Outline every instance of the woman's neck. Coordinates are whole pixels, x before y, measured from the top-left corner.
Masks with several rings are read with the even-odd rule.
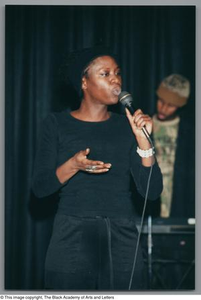
[[[94,105],[86,103],[83,99],[79,108],[79,109],[76,110],[71,112],[71,115],[76,118],[85,121],[91,121],[95,122],[104,121],[110,118],[110,113],[106,105]]]

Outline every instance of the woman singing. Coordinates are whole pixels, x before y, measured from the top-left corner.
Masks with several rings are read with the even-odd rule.
[[[153,150],[141,129],[145,126],[150,135],[152,130],[152,120],[139,109],[132,115],[126,109],[126,116],[110,112],[107,107],[117,104],[122,84],[120,68],[115,56],[103,48],[93,48],[82,52],[68,68],[68,73],[72,83],[76,87],[82,98],[79,109],[70,112],[66,110],[58,113],[51,113],[44,121],[36,158],[33,180],[33,189],[36,197],[44,197],[59,191],[60,199],[57,212],[55,217],[53,231],[47,253],[45,265],[45,289],[70,290],[128,290],[132,269],[138,233],[135,223],[135,201],[130,189],[131,185],[135,185],[140,195],[145,196],[150,169],[153,165],[148,197],[151,201],[158,198],[162,190],[162,176],[156,160],[153,155]],[[140,290],[144,289],[143,268],[143,260],[141,249],[139,247],[131,290]]]

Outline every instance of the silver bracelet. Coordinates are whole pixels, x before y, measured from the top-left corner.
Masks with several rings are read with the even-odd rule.
[[[151,148],[147,150],[143,150],[138,147],[137,148],[137,153],[138,153],[140,157],[145,158],[147,158],[153,156],[155,153],[154,148]]]

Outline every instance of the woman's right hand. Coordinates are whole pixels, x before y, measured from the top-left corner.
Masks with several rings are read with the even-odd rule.
[[[111,163],[105,163],[101,161],[95,160],[91,160],[87,158],[88,155],[90,151],[89,147],[88,149],[82,150],[77,153],[71,158],[63,164],[57,168],[56,173],[56,174],[58,178],[61,183],[64,183],[76,174],[77,172],[82,171],[95,174],[104,173],[109,171],[111,167]]]
[[[90,150],[88,147],[86,150],[82,150],[75,154],[73,158],[72,157],[72,162],[74,166],[75,169],[77,169],[77,171],[84,171],[92,173],[101,173],[109,171],[110,167],[111,169],[111,164],[109,163],[104,163],[103,161],[93,160],[88,159],[87,157],[90,151]]]

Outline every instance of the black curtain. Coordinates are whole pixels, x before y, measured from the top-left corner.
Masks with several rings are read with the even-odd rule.
[[[76,107],[76,94],[61,79],[61,67],[67,53],[80,48],[102,43],[109,45],[119,56],[122,63],[123,83],[123,89],[130,91],[133,95],[135,106],[141,108],[147,113],[151,115],[155,112],[156,99],[155,90],[162,79],[172,73],[179,73],[187,77],[191,83],[191,93],[190,100],[187,106],[188,117],[194,129],[195,117],[195,6],[36,6],[6,5],[6,96],[5,100],[6,138],[6,161],[5,178],[6,182],[5,209],[5,288],[17,290],[43,289],[43,271],[45,255],[50,237],[53,219],[57,206],[57,196],[55,195],[47,199],[36,199],[31,191],[31,181],[38,137],[42,121],[50,111],[59,111],[63,109]]]

